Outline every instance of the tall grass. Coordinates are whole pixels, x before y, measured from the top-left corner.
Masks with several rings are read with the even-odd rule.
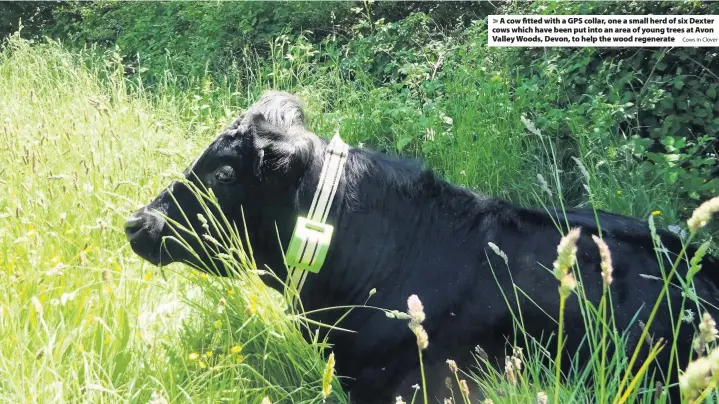
[[[199,111],[191,120],[185,114],[191,101],[151,96],[125,78],[120,64],[109,55],[100,63],[83,64],[86,58],[68,53],[55,44],[33,46],[15,36],[0,55],[0,340],[0,401],[10,403],[35,402],[163,402],[223,402],[258,403],[266,396],[274,402],[319,402],[325,363],[317,345],[308,345],[284,313],[278,299],[250,275],[222,282],[179,266],[170,266],[162,273],[140,261],[128,248],[122,228],[128,214],[151,198],[184,169],[189,159],[198,154],[218,128],[214,117],[201,120]],[[337,386],[334,399],[343,402],[342,392]]]

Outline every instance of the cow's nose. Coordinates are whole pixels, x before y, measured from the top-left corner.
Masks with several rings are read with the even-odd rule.
[[[138,234],[142,231],[144,222],[143,217],[136,214],[129,217],[124,226],[125,233],[128,239],[133,239]]]

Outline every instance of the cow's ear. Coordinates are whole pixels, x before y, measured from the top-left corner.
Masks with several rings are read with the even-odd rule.
[[[307,157],[307,141],[302,134],[288,133],[283,129],[278,127],[267,121],[261,113],[253,112],[245,116],[239,130],[242,133],[248,134],[252,137],[252,141],[255,149],[256,158],[254,166],[255,176],[261,176],[264,167],[275,170],[287,171],[294,163]]]

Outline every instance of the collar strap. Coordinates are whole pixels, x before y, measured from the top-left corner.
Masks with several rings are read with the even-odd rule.
[[[285,254],[285,261],[290,279],[290,285],[296,288],[299,294],[308,272],[318,273],[322,267],[329,248],[333,231],[333,226],[326,223],[333,202],[337,192],[349,151],[349,146],[340,139],[339,135],[335,135],[325,150],[324,160],[318,184],[307,217],[298,217],[288,248]]]

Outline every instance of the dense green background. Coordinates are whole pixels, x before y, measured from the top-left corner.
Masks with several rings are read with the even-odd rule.
[[[171,87],[199,95],[197,117],[219,114],[211,106],[218,97],[230,97],[229,103],[242,108],[263,89],[272,87],[298,92],[307,98],[311,108],[326,115],[317,118],[317,130],[328,134],[337,121],[353,140],[382,150],[420,156],[454,182],[525,204],[536,204],[536,172],[551,178],[554,167],[560,170],[555,188],[570,205],[593,204],[599,208],[643,217],[659,209],[667,225],[685,219],[687,209],[717,192],[719,185],[716,151],[719,128],[719,59],[716,48],[563,49],[559,48],[491,49],[486,46],[486,15],[499,13],[620,14],[719,14],[719,4],[698,2],[617,2],[579,3],[538,1],[493,3],[445,2],[329,2],[55,3],[3,3],[0,18],[0,36],[15,32],[22,18],[23,36],[39,39],[47,35],[74,47],[116,52],[124,61],[126,74],[150,90]],[[544,136],[525,136],[521,116],[531,119]],[[585,179],[572,156],[583,161],[591,177]]]

